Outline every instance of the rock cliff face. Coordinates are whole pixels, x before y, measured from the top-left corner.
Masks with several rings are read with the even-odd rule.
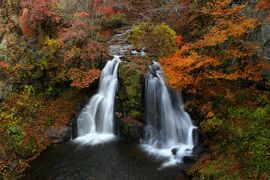
[[[121,62],[119,66],[118,80],[119,80],[118,88],[116,92],[115,103],[115,129],[117,134],[126,138],[129,139],[137,140],[141,138],[143,134],[143,127],[144,119],[143,115],[144,105],[143,98],[144,100],[144,76],[151,58],[143,52],[132,51],[133,48],[128,38],[130,32],[129,28],[123,28],[115,31],[116,34],[113,36],[109,42],[110,46],[110,50],[109,52],[110,56],[117,55],[121,57]]]
[[[264,56],[269,59],[270,59],[270,24],[266,22],[265,22],[261,24],[260,25],[252,34],[250,38],[258,42],[259,42],[260,46],[259,51],[258,53],[263,56]],[[256,8],[257,1],[259,0],[248,0],[247,2],[246,0],[247,6],[243,12],[242,12],[244,15],[252,17],[257,19],[260,20],[264,19],[267,15],[268,14],[267,10],[262,10],[259,12],[253,10],[258,8]]]
[[[141,132],[143,124],[143,98],[142,100],[143,94],[143,75],[138,68],[135,63],[129,63],[125,62],[121,64],[119,71],[119,87],[117,95],[116,114],[117,119],[118,119],[120,134],[126,137],[132,138],[133,139],[137,139],[141,136]]]
[[[146,56],[144,57],[134,56],[130,56],[128,54],[120,65],[119,70],[119,86],[116,97],[116,106],[115,104],[116,112],[116,118],[118,126],[117,128],[120,135],[130,139],[137,140],[141,138],[143,134],[144,120],[144,76],[148,65],[150,61],[150,58]]]

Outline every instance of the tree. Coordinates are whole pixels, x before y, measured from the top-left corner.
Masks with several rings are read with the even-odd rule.
[[[89,85],[99,78],[100,74],[100,70],[96,69],[92,69],[88,71],[83,71],[79,69],[75,68],[70,68],[67,74],[67,75],[72,81],[71,85],[72,87],[83,88],[89,87]]]
[[[202,90],[205,85],[212,81],[220,82],[240,79],[254,81],[258,81],[262,80],[262,75],[269,67],[265,60],[256,56],[256,51],[260,46],[255,42],[251,42],[246,35],[259,24],[256,19],[243,16],[239,13],[245,8],[245,5],[239,5],[231,6],[232,0],[218,1],[209,2],[206,6],[202,7],[200,11],[205,18],[209,18],[209,23],[207,28],[202,36],[194,42],[185,45],[173,56],[169,58],[163,58],[161,61],[168,83],[174,88],[185,89],[194,92],[200,89]]]
[[[145,48],[148,51],[158,56],[162,57],[171,56],[177,49],[177,36],[174,30],[169,27],[170,26],[164,23],[155,25],[156,24],[146,23],[140,23],[132,28],[129,39],[130,39],[134,48],[139,49]]]
[[[60,18],[54,10],[58,2],[58,0],[21,0],[21,4],[22,12],[21,18],[22,30],[24,34],[25,35],[29,38],[32,38],[33,34],[38,28],[40,26],[45,23],[46,24],[48,20],[52,23],[59,23],[60,19]]]

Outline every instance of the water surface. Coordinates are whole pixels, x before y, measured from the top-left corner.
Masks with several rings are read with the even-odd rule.
[[[94,146],[86,145],[80,145],[71,141],[54,145],[44,152],[35,160],[31,163],[31,167],[26,170],[23,179],[36,179],[40,180],[44,179],[63,180],[61,179],[74,180],[79,179],[98,180],[162,180],[177,179],[182,180],[189,179],[184,176],[183,172],[180,168],[172,167],[159,170],[161,160],[157,160],[150,157],[143,151],[141,149],[138,144],[117,139],[117,140],[104,144]]]

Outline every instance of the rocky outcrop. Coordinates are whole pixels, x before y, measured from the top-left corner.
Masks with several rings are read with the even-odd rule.
[[[144,104],[143,100],[144,98],[144,76],[149,62],[149,58],[145,57],[126,56],[125,60],[120,64],[119,71],[119,88],[117,92],[116,99],[116,116],[118,127],[118,133],[122,136],[127,137],[125,138],[137,140],[141,138],[143,134],[143,130],[144,116],[143,118]]]
[[[49,137],[53,144],[54,143],[59,143],[70,139],[71,137],[71,129],[68,127],[63,127],[59,128],[49,128],[46,132],[47,136]]]
[[[123,62],[119,68],[119,87],[118,92],[116,98],[116,117],[118,121],[119,127],[119,134],[125,137],[133,139],[137,139],[141,136],[143,124],[142,125],[143,119],[143,76],[142,72],[139,71],[137,65],[134,63]]]

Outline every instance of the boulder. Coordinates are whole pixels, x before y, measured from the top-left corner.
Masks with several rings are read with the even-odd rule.
[[[70,127],[61,127],[59,128],[49,128],[46,132],[47,136],[50,138],[53,143],[59,143],[70,139],[71,137],[71,131]]]
[[[198,159],[198,157],[196,156],[186,156],[183,158],[183,162],[189,164],[195,163]]]
[[[116,105],[115,103],[116,111],[116,119],[119,125],[115,128],[118,129],[118,133],[126,138],[135,140],[139,140],[142,136],[143,128],[143,107],[144,109],[143,98],[144,84],[143,80],[144,74],[138,65],[138,64],[130,62],[124,62],[120,64],[119,71],[119,88],[116,95]]]
[[[176,155],[178,150],[180,149],[177,148],[173,148],[171,151],[173,155]]]
[[[17,161],[13,161],[8,164],[8,165],[11,169],[15,169],[18,165],[18,162]]]
[[[198,155],[202,153],[204,148],[202,147],[204,146],[199,145],[195,145],[197,146],[194,146],[192,150],[194,155]]]
[[[120,135],[121,135],[126,138],[133,140],[137,140],[141,138],[143,134],[143,124],[135,119],[129,118],[131,117],[125,117],[127,118],[122,118],[120,121]]]

